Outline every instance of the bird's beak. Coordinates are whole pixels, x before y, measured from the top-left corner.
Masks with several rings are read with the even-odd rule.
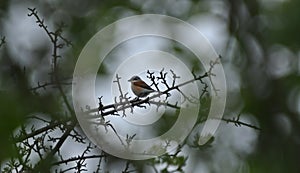
[[[131,82],[131,79],[129,79],[128,82]]]

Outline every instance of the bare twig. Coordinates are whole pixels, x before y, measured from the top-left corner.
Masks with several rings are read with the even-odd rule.
[[[224,118],[222,117],[221,119],[217,118],[211,118],[214,119],[221,120],[227,123],[232,123],[236,126],[239,127],[243,126],[251,128],[257,130],[262,130],[261,128],[251,124],[246,123],[240,120],[240,118],[241,114],[240,114],[235,118],[234,116],[232,119]],[[200,123],[207,121],[207,118],[205,118],[201,120]]]
[[[46,87],[51,86],[55,87],[57,84],[58,83],[50,82],[46,82],[42,84],[39,82],[38,83],[36,87],[29,88],[31,89],[29,90],[35,91],[39,89],[43,89],[46,90]],[[73,83],[71,82],[65,82],[61,81],[60,84],[63,85],[70,85]]]
[[[0,40],[0,48],[6,43],[5,38],[3,35]]]
[[[68,122],[72,120],[71,119],[67,119],[63,121],[50,122],[49,125],[46,126],[36,130],[29,134],[23,133],[20,135],[22,136],[16,137],[15,141],[18,142],[20,142],[33,137],[38,135],[44,132],[48,132],[46,131],[56,128],[58,126]]]
[[[121,77],[118,76],[118,74],[116,74],[116,80],[112,82],[117,83],[120,94],[120,98],[123,98],[123,94],[120,82]]]
[[[175,85],[176,79],[180,78],[180,76],[177,76],[175,72],[173,70],[169,70],[171,71],[173,80],[172,79],[173,83],[172,81],[172,87],[176,86]]]
[[[101,158],[106,157],[106,155],[102,154],[98,155],[94,155],[86,156],[79,156],[71,158],[64,160],[63,160],[56,162],[52,163],[52,165],[67,164],[67,163],[79,160],[83,160],[84,158],[84,160],[88,159]]]
[[[156,90],[156,91],[160,91],[159,87],[158,86],[158,82],[156,82],[156,78],[154,74],[154,72],[149,72],[151,71],[147,70],[147,75],[148,73],[147,78],[151,80],[151,82],[152,82],[150,86],[154,86]]]
[[[240,121],[239,118],[235,119],[236,118],[231,119],[222,118],[221,120],[226,122],[229,123],[234,123],[235,125],[235,126],[239,127],[244,126],[257,130],[262,130],[261,128],[254,125],[253,125]]]
[[[130,166],[130,162],[128,161],[127,160],[126,165],[123,171],[121,172],[124,173],[136,172],[136,170],[129,170]]]
[[[215,76],[214,72],[213,74],[212,71],[214,67],[214,66],[220,63],[220,57],[222,56],[219,56],[215,61],[211,61],[210,64],[210,68],[207,73],[208,75],[208,77],[212,86],[213,92],[214,90],[216,97],[218,94],[219,89],[216,88],[214,83],[212,81],[212,76]]]
[[[170,89],[170,87],[168,83],[167,82],[166,77],[168,73],[169,72],[164,72],[164,67],[160,72],[159,74],[161,75],[156,78],[161,81],[161,83],[165,85],[167,88],[168,89]]]

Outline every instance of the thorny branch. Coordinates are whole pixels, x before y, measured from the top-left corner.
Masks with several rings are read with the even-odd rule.
[[[226,122],[227,123],[232,123],[236,126],[238,127],[245,126],[256,130],[260,130],[262,129],[258,127],[254,125],[253,125],[240,121],[240,119],[241,113],[235,118],[234,116],[232,119],[222,118],[221,120]]]
[[[116,113],[120,111],[124,111],[126,109],[131,109],[135,106],[142,106],[142,104],[149,104],[149,101],[152,101],[153,99],[161,97],[162,95],[166,95],[167,98],[171,95],[171,91],[176,90],[180,92],[184,96],[185,100],[188,100],[192,102],[190,98],[180,91],[180,87],[187,85],[196,81],[201,81],[199,82],[203,83],[203,79],[209,76],[208,72],[202,75],[196,76],[194,78],[185,82],[175,85],[175,80],[180,77],[178,76],[173,72],[175,71],[171,71],[173,75],[173,81],[171,86],[167,83],[166,77],[168,73],[163,71],[165,70],[163,68],[159,73],[160,75],[156,77],[154,76],[154,72],[147,71],[148,75],[148,77],[152,82],[151,86],[152,85],[156,87],[154,88],[157,88],[157,93],[150,96],[145,99],[137,99],[135,98],[131,99],[131,98],[127,96],[127,92],[119,101],[119,103],[115,98],[115,103],[106,105],[102,105],[101,107],[96,108],[85,111],[85,113],[89,114],[90,113],[94,113],[99,111],[101,112],[101,116],[104,117],[110,115],[116,115]],[[163,91],[161,91],[158,87],[159,83],[163,84],[167,89]],[[119,83],[118,84],[118,86],[121,86],[119,82],[121,78],[117,75],[117,80],[113,82]],[[207,92],[207,87],[204,87],[203,92]],[[121,88],[119,88],[120,92],[121,93],[122,93]]]
[[[213,68],[216,64],[220,63],[221,56],[219,54],[219,56],[215,61],[211,61],[210,64],[210,68],[207,73],[208,75],[208,77],[212,86],[212,88],[215,93],[215,95],[219,95],[218,94],[217,92],[220,90],[216,88],[214,83],[212,81],[212,76],[217,76],[213,73],[212,72]]]
[[[166,95],[166,97],[168,97],[172,94],[170,92],[174,90],[180,90],[179,88],[186,85],[194,82],[199,80],[200,82],[204,78],[208,77],[208,74],[206,73],[203,75],[198,76],[193,79],[187,81],[183,83],[175,85],[175,84],[170,87],[166,79],[167,72],[164,72],[164,69],[160,71],[160,76],[156,77],[157,81],[156,80],[152,78],[155,77],[152,72],[148,71],[149,77],[153,81],[152,85],[156,86],[158,89],[158,82],[161,82],[167,89],[163,91],[157,90],[159,92],[150,96],[145,99],[135,99],[137,98],[130,99],[130,97],[124,97],[122,98],[127,98],[119,101],[118,103],[116,100],[114,104],[103,105],[100,109],[100,107],[92,109],[85,111],[86,114],[97,112],[99,111],[102,112],[101,115],[103,117],[110,115],[116,115],[117,111],[122,111],[126,109],[131,109],[135,106],[140,106],[143,104],[149,104],[149,101],[152,101],[153,99],[161,97],[162,95]],[[186,99],[190,99],[187,96],[183,95]],[[180,77],[178,75],[174,80]],[[120,80],[116,80],[117,84]],[[120,85],[119,83],[118,86]]]
[[[38,82],[37,86],[30,88],[30,90],[35,92],[40,89],[46,90],[46,88],[51,86],[56,87],[57,83],[51,82],[45,82],[41,84],[42,83]],[[66,82],[63,80],[62,79],[59,83],[61,84],[59,85],[65,85],[67,86],[73,84],[70,82]],[[68,80],[70,79],[65,79]]]
[[[16,143],[16,150],[21,152],[17,160],[13,159],[7,165],[6,170],[9,172],[13,170],[16,172],[41,172],[42,170],[47,172],[50,167],[58,165],[64,162],[77,161],[77,167],[69,170],[75,169],[79,172],[85,169],[85,160],[89,158],[103,157],[103,155],[94,155],[86,156],[86,154],[91,152],[89,147],[80,157],[67,160],[63,160],[60,151],[67,138],[72,138],[75,142],[84,144],[86,140],[75,128],[77,125],[77,121],[75,118],[75,114],[68,99],[63,87],[65,85],[70,85],[71,83],[65,81],[65,80],[60,73],[59,63],[58,59],[62,58],[58,51],[66,46],[71,46],[72,43],[67,39],[62,36],[62,30],[64,26],[62,23],[54,32],[49,30],[43,19],[40,18],[35,8],[28,8],[29,12],[28,16],[32,16],[36,19],[36,23],[44,30],[49,39],[52,44],[52,63],[50,75],[50,81],[42,84],[38,82],[37,86],[29,89],[35,93],[40,88],[46,89],[47,86],[54,86],[58,91],[65,105],[67,118],[59,120],[45,120],[35,115],[33,118],[41,121],[47,125],[36,130],[33,125],[29,133],[23,125],[18,134],[11,137]],[[31,157],[35,154],[39,157],[39,161],[35,164],[30,162]],[[55,156],[58,156],[62,159],[51,165],[50,162]],[[52,137],[52,132],[57,135],[56,131],[61,131],[61,137]],[[5,37],[2,37],[0,44],[1,47],[5,42]]]
[[[43,19],[40,18],[35,8],[32,9],[30,8],[27,9],[31,12],[27,15],[30,16],[34,16],[39,27],[41,27],[46,33],[52,44],[52,50],[53,52],[52,57],[53,63],[51,77],[52,77],[51,82],[51,83],[55,83],[63,100],[65,105],[66,105],[67,109],[72,116],[73,117],[75,117],[75,114],[69,102],[60,82],[59,76],[58,58],[62,57],[58,54],[58,50],[63,48],[65,43],[68,47],[72,43],[66,39],[61,35],[62,33],[62,29],[63,25],[61,25],[53,32],[51,32],[45,24]],[[58,152],[62,145],[73,130],[76,125],[77,125],[77,120],[73,119],[70,124],[65,126],[66,130],[54,147],[48,155],[47,155],[45,160],[48,160],[48,158],[51,158]],[[41,162],[36,166],[42,165],[43,160],[39,161]],[[61,39],[64,43],[61,43],[59,39]]]
[[[20,142],[33,137],[45,132],[50,131],[48,130],[53,130],[58,126],[66,123],[67,122],[68,122],[72,119],[67,119],[64,121],[56,121],[52,122],[52,121],[46,126],[39,129],[35,130],[28,134],[24,131],[20,134],[21,135],[16,137],[16,142]]]
[[[82,156],[73,157],[65,160],[60,160],[62,161],[52,163],[52,165],[54,165],[67,164],[67,163],[79,160],[84,160],[88,159],[101,158],[106,157],[106,155],[104,154],[100,155],[96,155]]]
[[[150,86],[154,86],[156,90],[156,91],[160,91],[160,89],[158,87],[158,82],[154,79],[156,79],[156,75],[155,77],[154,72],[150,72],[148,69],[147,73],[147,75],[148,73],[147,78],[151,80],[151,82],[152,82]]]

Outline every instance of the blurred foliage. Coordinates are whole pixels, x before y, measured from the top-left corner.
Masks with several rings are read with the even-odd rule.
[[[298,10],[299,4],[300,6],[300,1],[296,0],[291,0],[289,1],[285,1],[281,4],[269,10],[266,10],[267,20],[266,24],[270,32],[266,32],[266,38],[270,43],[271,44],[275,42],[281,44],[285,45],[292,49],[296,51],[299,50],[300,46],[300,37],[296,34],[298,33],[300,29],[300,25],[299,21],[300,11]]]
[[[4,15],[9,3],[9,0],[2,0],[0,3],[0,17],[2,17]]]

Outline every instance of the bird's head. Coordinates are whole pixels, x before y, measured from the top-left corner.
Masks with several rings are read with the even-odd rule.
[[[132,77],[127,81],[130,82],[135,82],[140,80],[142,79],[138,76],[134,76]]]

